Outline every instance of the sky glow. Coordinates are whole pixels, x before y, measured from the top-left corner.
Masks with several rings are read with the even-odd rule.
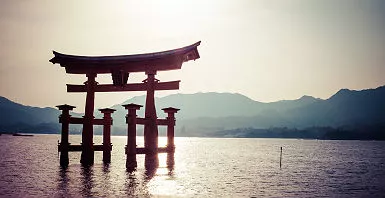
[[[88,55],[113,55],[147,53],[172,49],[186,46],[201,40],[202,44],[198,48],[201,58],[184,64],[181,71],[159,72],[157,78],[162,81],[181,80],[180,91],[158,91],[157,97],[175,93],[216,92],[230,92],[243,94],[255,100],[266,102],[288,99],[296,99],[306,95],[327,99],[341,88],[358,89],[376,88],[385,84],[385,26],[384,1],[360,1],[348,0],[325,1],[223,0],[206,1],[202,0],[168,1],[49,1],[37,0],[33,1],[5,0],[0,3],[0,95],[27,105],[46,107],[65,103],[77,106],[77,111],[82,112],[84,108],[85,94],[73,93],[66,93],[65,84],[82,84],[86,78],[81,75],[69,75],[58,65],[51,64],[48,60],[53,57],[52,50],[67,54]],[[145,92],[97,93],[95,102],[97,108],[107,107],[122,102],[135,95],[143,95]],[[128,82],[140,82],[146,77],[142,74],[132,74]],[[99,75],[96,80],[100,83],[111,83],[110,75]]]

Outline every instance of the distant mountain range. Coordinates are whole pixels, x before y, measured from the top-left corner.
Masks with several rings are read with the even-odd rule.
[[[304,129],[311,127],[328,127],[339,128],[344,127],[352,128],[356,127],[384,125],[385,121],[385,86],[376,88],[358,91],[342,89],[328,99],[324,100],[308,96],[304,96],[296,100],[286,100],[268,103],[258,102],[240,94],[222,93],[211,93],[177,94],[156,98],[157,114],[161,118],[166,116],[160,109],[171,106],[182,109],[176,115],[177,119],[176,134],[183,136],[218,136],[219,132],[240,129],[265,129],[281,127]],[[30,107],[15,103],[0,96],[0,132],[12,131],[19,132],[48,132],[57,133],[61,131],[58,122],[59,111],[53,108],[44,108]],[[117,110],[113,115],[114,120],[113,133],[124,135],[126,131],[125,116],[127,111],[120,105],[130,103],[145,104],[145,95],[129,99],[123,103],[110,107]],[[138,113],[139,118],[144,116],[144,107]],[[78,133],[82,130],[78,127],[71,128]],[[102,117],[99,112],[95,112],[95,117]],[[95,130],[100,134],[100,127]],[[81,116],[79,113],[73,116]],[[164,130],[161,126],[160,132]]]
[[[61,127],[58,122],[58,117],[61,113],[60,111],[54,108],[49,107],[43,108],[27,106],[13,102],[5,98],[0,96],[0,133],[26,132],[27,133],[60,133]],[[71,113],[75,116],[79,116],[81,114]],[[72,131],[77,127],[71,127]],[[79,129],[76,130],[79,131]]]

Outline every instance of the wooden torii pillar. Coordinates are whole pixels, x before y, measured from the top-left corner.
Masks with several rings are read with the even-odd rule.
[[[155,104],[155,95],[154,97],[155,89],[155,83],[159,82],[157,81],[159,80],[155,79],[156,72],[154,71],[148,71],[150,72],[146,72],[146,73],[148,77],[145,81],[147,85],[146,103],[145,108],[145,116],[146,122],[144,126],[144,135],[145,139],[144,143],[149,152],[149,154],[155,154],[157,150],[158,146],[158,133],[157,118]]]
[[[89,73],[85,76],[87,76],[87,81],[85,82],[86,96],[85,112],[83,124],[82,141],[82,148],[81,161],[79,161],[83,164],[93,164],[94,162],[94,157],[93,136],[93,129],[94,111],[95,89],[96,85],[97,87],[97,82],[95,81],[96,75],[95,73]]]
[[[69,140],[69,128],[70,120],[71,116],[69,112],[75,108],[74,106],[69,106],[71,105],[63,104],[65,105],[60,105],[56,107],[63,112],[62,113],[59,117],[59,122],[62,123],[61,136],[61,141],[58,146],[59,147],[60,155],[60,165],[64,167],[68,166],[69,162],[68,151],[69,153],[69,145],[70,147]]]
[[[115,109],[105,108],[104,109],[100,109],[99,111],[104,114],[103,119],[103,162],[106,163],[110,163],[111,161],[111,152],[112,148],[111,137],[111,126],[113,121],[111,115],[114,111],[117,111]]]
[[[175,117],[175,113],[177,113],[180,109],[175,108],[171,107],[167,107],[169,108],[165,108],[161,109],[166,113],[167,113],[167,118],[166,118],[168,122],[167,123],[167,147],[169,151],[174,152],[175,148],[174,139],[175,133],[174,135]]]
[[[125,150],[125,154],[127,155],[126,160],[126,168],[129,169],[134,170],[137,165],[136,156],[137,152],[136,141],[136,127],[137,121],[136,116],[137,118],[136,111],[139,110],[142,106],[143,105],[132,104],[123,105],[128,111],[126,118],[127,128],[127,144]]]
[[[97,123],[93,115],[94,107],[95,92],[110,92],[133,91],[147,91],[145,111],[145,121],[144,126],[145,144],[148,154],[156,154],[158,146],[158,137],[157,120],[154,95],[156,90],[174,90],[179,89],[179,81],[161,82],[155,78],[157,71],[164,71],[181,69],[183,63],[192,60],[200,58],[197,48],[200,44],[200,41],[191,45],[173,50],[145,54],[113,56],[80,56],[63,54],[53,51],[55,57],[50,60],[53,64],[58,63],[66,69],[66,73],[75,74],[86,74],[87,80],[84,85],[71,85],[67,84],[67,92],[86,92],[86,98],[85,113],[84,118],[80,121],[83,125],[82,140],[82,147],[81,163],[85,165],[93,164],[95,147],[93,144],[93,125]],[[127,83],[128,77],[131,72],[145,72],[148,78],[141,83]],[[113,84],[98,84],[95,79],[98,74],[111,74],[112,78]]]

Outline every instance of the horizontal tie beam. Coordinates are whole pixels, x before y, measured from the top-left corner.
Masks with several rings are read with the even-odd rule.
[[[144,125],[146,124],[146,119],[144,118],[136,118],[136,120],[137,124]]]
[[[169,124],[169,120],[165,119],[157,119],[156,122],[157,125],[167,125]],[[143,125],[145,125],[147,122],[146,118],[136,118],[136,124]]]
[[[70,117],[70,124],[83,124],[84,120],[84,118],[72,117]],[[104,119],[93,119],[93,125],[104,125],[105,123]]]
[[[70,119],[70,124],[83,124],[83,122],[84,118],[72,117]]]
[[[132,91],[146,91],[147,89],[147,83],[133,83],[129,84],[126,84],[122,86],[116,86],[112,84],[108,84],[96,85],[95,88],[95,92],[111,92]],[[179,88],[179,82],[181,81],[171,81],[169,82],[160,82],[154,83],[155,87],[155,90],[178,90]],[[75,85],[67,84],[67,92],[87,92],[86,87],[85,85]]]
[[[157,119],[157,125],[168,125],[169,124],[169,120],[165,119]]]

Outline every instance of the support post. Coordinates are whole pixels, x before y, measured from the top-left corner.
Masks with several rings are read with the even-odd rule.
[[[166,113],[168,114],[167,118],[166,118],[168,122],[167,129],[167,148],[168,152],[175,152],[174,136],[175,120],[175,113],[179,111],[180,109],[175,108],[171,107],[167,107],[169,108],[163,108],[162,110]]]
[[[60,165],[64,167],[68,166],[69,162],[68,152],[69,150],[69,126],[71,114],[70,116],[69,111],[73,110],[76,107],[65,104],[63,105],[56,106],[60,111],[61,109],[62,113],[59,117],[59,121],[62,125],[61,137],[61,141],[59,145],[58,144],[58,149],[60,152]]]
[[[130,103],[132,104],[121,105],[127,109],[128,113],[126,117],[127,129],[127,144],[125,149],[126,159],[126,169],[129,170],[133,170],[137,167],[136,154],[136,111],[140,109],[143,106],[135,104],[134,104]]]
[[[282,165],[282,147],[280,147],[280,169]]]
[[[110,163],[111,161],[111,152],[112,148],[111,139],[111,126],[113,121],[111,115],[115,110],[116,109],[105,108],[103,109],[99,109],[100,112],[104,114],[103,119],[103,162],[106,163]]]
[[[93,137],[93,123],[94,115],[93,117],[94,110],[94,106],[95,88],[97,84],[96,80],[95,82],[96,74],[94,73],[89,73],[86,75],[88,79],[85,83],[85,84],[87,92],[86,98],[85,111],[83,127],[82,138],[82,151],[81,158],[80,162],[84,165],[92,165],[94,162],[94,158]]]
[[[147,79],[143,81],[147,84],[146,104],[145,109],[145,115],[146,123],[144,126],[144,143],[148,154],[152,154],[152,155],[157,153],[158,143],[158,128],[156,123],[157,121],[157,117],[156,112],[154,95],[155,89],[155,85],[158,81],[159,80],[155,79],[156,71],[146,71]]]

